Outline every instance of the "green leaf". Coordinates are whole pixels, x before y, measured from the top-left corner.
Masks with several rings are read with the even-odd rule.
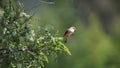
[[[43,61],[40,61],[41,66],[44,67],[44,65]]]
[[[71,54],[67,46],[60,42],[58,43],[63,46],[64,51],[66,51],[70,56]]]
[[[42,52],[39,53],[43,56],[44,62],[45,60],[48,64],[48,57]]]
[[[64,45],[64,49],[70,56],[71,54],[68,48]]]

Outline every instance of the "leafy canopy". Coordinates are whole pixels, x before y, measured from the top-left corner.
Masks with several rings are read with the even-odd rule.
[[[39,28],[37,32],[35,32],[31,23],[32,16],[31,16],[24,12],[25,11],[21,8],[21,4],[23,4],[18,0],[16,0],[14,3],[14,0],[6,0],[6,4],[4,10],[4,15],[0,21],[0,67],[3,68],[39,68],[44,67],[44,64],[47,63],[48,63],[48,57],[52,55],[56,55],[65,51],[70,55],[71,55],[68,48],[67,48],[63,42],[63,37],[59,37],[57,33],[50,32],[50,31],[44,28]],[[13,6],[17,6],[17,8],[15,7]],[[17,4],[14,4],[15,3]]]

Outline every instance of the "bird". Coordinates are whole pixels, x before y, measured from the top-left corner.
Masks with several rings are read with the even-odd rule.
[[[65,32],[64,35],[65,41],[64,42],[66,43],[68,38],[72,35],[73,35],[76,29],[74,26],[69,27]]]

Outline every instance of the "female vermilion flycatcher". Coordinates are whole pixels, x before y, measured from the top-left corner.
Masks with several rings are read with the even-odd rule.
[[[72,35],[73,35],[73,34],[76,29],[75,27],[69,27],[64,34],[65,39],[65,43],[66,43],[68,38]]]

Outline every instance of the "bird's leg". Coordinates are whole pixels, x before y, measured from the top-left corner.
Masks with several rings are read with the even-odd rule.
[[[67,41],[67,38],[66,37],[64,43],[68,42]]]

